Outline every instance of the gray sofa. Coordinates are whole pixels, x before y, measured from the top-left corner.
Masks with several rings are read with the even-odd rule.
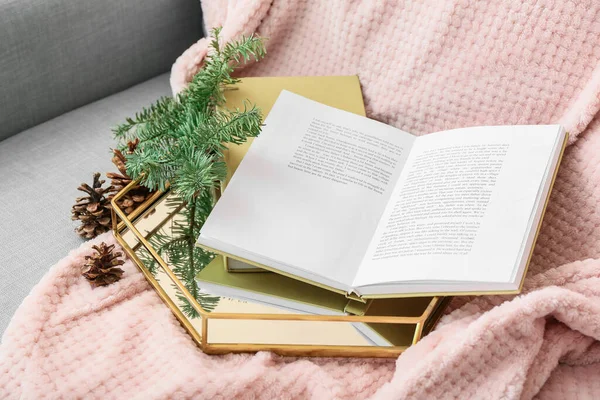
[[[199,0],[0,0],[0,319],[0,334],[4,331],[19,304],[50,267],[83,241],[73,231],[75,224],[70,218],[70,210],[75,198],[80,194],[76,189],[81,182],[91,182],[93,172],[114,171],[109,150],[114,144],[110,128],[161,96],[170,94],[168,79],[171,65],[183,51],[202,36],[202,20]]]

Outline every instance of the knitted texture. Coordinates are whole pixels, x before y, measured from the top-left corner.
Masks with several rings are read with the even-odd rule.
[[[596,2],[514,1],[469,2],[465,0],[428,2],[362,1],[342,2],[323,0],[290,2],[263,0],[212,0],[203,4],[207,27],[222,25],[225,40],[254,33],[268,37],[266,59],[241,71],[244,76],[359,74],[369,116],[417,134],[473,124],[562,123],[573,136],[556,181],[522,295],[454,299],[451,310],[435,331],[396,360],[288,359],[269,354],[208,356],[198,350],[175,319],[129,261],[122,280],[106,288],[92,289],[79,275],[79,266],[91,249],[87,243],[51,269],[18,310],[0,345],[0,398],[341,398],[417,398],[542,398],[600,398],[600,169],[600,122],[598,118],[600,75],[599,6]],[[201,66],[208,45],[204,38],[176,60],[171,79],[174,92],[178,92]],[[115,243],[109,233],[95,240]]]

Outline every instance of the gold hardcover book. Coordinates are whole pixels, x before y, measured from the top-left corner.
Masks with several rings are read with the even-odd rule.
[[[249,78],[227,94],[228,106],[240,106],[244,98],[264,109],[266,116],[262,132],[251,144],[231,147],[226,159],[230,173],[225,189],[201,230],[198,245],[226,257],[228,271],[266,270],[316,286],[364,303],[370,299],[516,293],[520,292],[555,177],[569,136],[560,125],[485,126],[455,129],[417,136],[365,117],[357,77],[343,77],[344,84],[323,89],[324,84],[304,85],[294,78]]]
[[[244,102],[248,100],[262,110],[263,118],[267,117],[282,90],[288,90],[323,104],[353,113],[358,115],[365,116],[365,111],[361,89],[358,76],[321,76],[317,77],[252,77],[244,78],[232,88],[226,91],[226,108],[244,108]],[[228,172],[227,182],[230,180],[252,143],[252,138],[245,143],[240,145],[230,144],[225,155]]]
[[[224,268],[224,256],[220,256],[196,275],[198,286],[211,293],[224,297],[229,297],[282,307],[290,310],[305,313],[328,315],[341,315],[345,314],[364,315],[373,301],[363,302],[349,299],[344,295],[303,282],[299,280],[266,271],[249,274],[231,273]],[[431,297],[425,301],[429,304]]]

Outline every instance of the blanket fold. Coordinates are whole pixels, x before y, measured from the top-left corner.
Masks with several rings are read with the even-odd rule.
[[[80,275],[80,266],[95,242],[116,243],[111,234],[107,233],[76,250],[52,268],[19,308],[4,336],[0,350],[0,398],[249,398],[491,398],[531,398],[539,394],[546,398],[563,398],[565,390],[576,393],[595,393],[600,359],[600,259],[577,261],[531,277],[522,296],[493,296],[476,298],[446,316],[435,331],[396,360],[328,359],[291,359],[265,353],[208,357],[199,350],[130,261],[124,265],[125,278],[109,287],[93,289]],[[547,286],[548,280],[557,277],[555,285]]]

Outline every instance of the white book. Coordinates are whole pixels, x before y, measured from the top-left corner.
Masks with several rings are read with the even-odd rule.
[[[262,133],[253,143],[203,227],[198,242],[202,246],[263,266],[272,271],[366,298],[437,294],[516,292],[520,289],[553,180],[568,136],[560,125],[486,126],[455,129],[418,137],[388,125],[318,103],[287,91],[283,91],[266,119]]]

